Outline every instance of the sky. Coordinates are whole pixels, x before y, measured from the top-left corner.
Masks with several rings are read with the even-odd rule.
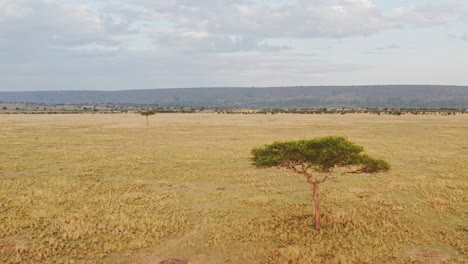
[[[249,87],[315,85],[362,85],[401,84],[468,85],[468,0],[157,0],[0,0],[0,91],[71,90],[117,90],[198,87]]]

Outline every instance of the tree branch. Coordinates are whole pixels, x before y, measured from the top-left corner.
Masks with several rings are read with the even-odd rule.
[[[319,183],[321,183],[320,181],[316,180],[314,180],[311,174],[307,171],[311,166],[311,164],[309,164],[305,163],[301,161],[299,162],[288,162],[280,165],[280,167],[281,167],[292,170],[293,171],[299,174],[301,174],[305,176],[308,183],[312,185]],[[300,168],[297,167],[300,166]]]
[[[327,175],[323,178],[321,178],[323,179],[318,182],[321,183],[322,183],[328,180],[334,179],[337,178],[330,175]]]
[[[350,174],[354,174],[363,173],[363,170],[361,169],[353,171],[351,171],[344,172],[340,175]]]

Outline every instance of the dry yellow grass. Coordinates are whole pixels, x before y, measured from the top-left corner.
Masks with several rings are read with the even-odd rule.
[[[160,114],[152,117],[148,128],[143,117],[136,114],[99,115],[0,115],[0,262],[13,263],[27,262],[94,263],[156,263],[164,258],[177,257],[188,259],[195,263],[406,263],[411,262],[434,263],[467,263],[468,115],[440,116],[307,115],[285,115]],[[377,175],[351,175],[323,184],[321,194],[323,210],[323,228],[319,233],[313,230],[313,208],[310,188],[300,176],[279,170],[259,170],[250,165],[248,160],[251,148],[279,140],[293,140],[326,135],[342,135],[357,143],[364,145],[368,153],[388,161],[393,165],[391,172]]]

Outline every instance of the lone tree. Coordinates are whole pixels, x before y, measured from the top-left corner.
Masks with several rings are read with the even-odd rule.
[[[151,115],[155,115],[155,112],[151,110],[146,110],[148,111],[144,111],[140,113],[141,115],[146,116],[147,126],[149,126],[149,122],[148,117]]]
[[[253,157],[251,159],[252,163],[258,167],[271,167],[284,168],[305,176],[308,183],[312,186],[315,210],[315,229],[319,231],[321,227],[320,218],[320,206],[318,194],[318,188],[320,184],[328,180],[336,178],[339,175],[331,175],[332,171],[338,167],[343,167],[351,170],[340,174],[343,175],[349,173],[376,173],[390,170],[390,166],[386,161],[373,158],[366,154],[362,153],[364,149],[363,147],[354,143],[343,137],[335,136],[328,136],[326,137],[316,138],[309,140],[304,140],[284,142],[278,142],[258,148],[252,150]]]

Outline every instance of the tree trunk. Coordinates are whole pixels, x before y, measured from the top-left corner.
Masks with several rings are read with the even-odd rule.
[[[318,195],[318,183],[314,183],[313,186],[314,208],[315,206],[315,228],[316,230],[320,230],[321,226],[321,221],[320,223],[321,218],[320,213],[320,207]]]

